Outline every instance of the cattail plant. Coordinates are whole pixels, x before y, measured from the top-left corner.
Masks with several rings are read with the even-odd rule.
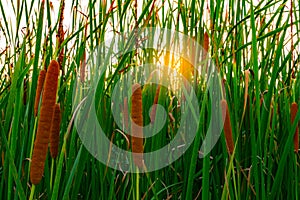
[[[1,199],[94,199],[98,197],[110,199],[163,199],[279,199],[300,197],[299,148],[299,135],[300,121],[295,116],[300,100],[299,52],[300,44],[298,40],[300,24],[299,1],[168,1],[126,0],[74,1],[70,4],[63,0],[23,1],[0,1],[0,145],[0,165]],[[216,124],[214,114],[220,114],[222,108],[225,123],[222,143],[212,141],[213,135],[207,135],[207,130],[222,128],[209,126]],[[132,89],[126,84],[132,80],[139,80],[148,85],[136,84],[132,97],[122,98]],[[204,154],[202,146],[205,139],[211,144],[212,152],[203,159]],[[159,158],[147,159],[147,154],[159,153],[163,148],[169,150],[169,155],[159,154]],[[297,122],[299,126],[289,134],[289,143],[286,147],[286,130]],[[100,127],[110,146],[104,149],[104,140],[98,141]],[[158,106],[163,103],[166,121],[162,122]],[[143,125],[155,135],[146,139]],[[50,83],[52,78],[57,80],[61,89],[58,94],[56,83]],[[119,150],[131,151],[129,158]],[[95,62],[88,66],[89,54]],[[123,114],[113,112],[121,107]],[[133,169],[144,174],[131,174]],[[103,153],[108,157],[97,161]],[[123,120],[123,127],[118,123],[121,116]],[[160,160],[173,161],[170,165]],[[215,107],[214,98],[220,98]],[[53,61],[49,64],[53,55],[57,62]],[[282,176],[288,170],[288,176]],[[119,155],[125,162],[121,163]],[[120,96],[113,95],[118,91]],[[146,108],[152,107],[149,113]],[[195,131],[192,124],[198,127]],[[101,175],[101,183],[97,182]]]
[[[24,87],[23,96],[23,105],[26,105],[27,101],[27,96],[28,88],[27,90],[28,83],[28,79],[26,78],[24,78],[23,83]]]
[[[209,48],[209,36],[207,32],[205,32],[203,36],[203,50],[202,57],[202,61],[205,61],[206,62],[207,55]],[[205,64],[206,72],[208,71],[207,64]]]
[[[137,166],[141,168],[143,165],[143,154],[142,154],[144,149],[143,146],[143,124],[142,103],[142,93],[141,86],[138,84],[134,84],[132,87],[132,91],[133,91],[132,95],[131,106],[131,119],[132,117],[131,130],[132,134],[131,138],[131,142],[132,152],[135,153],[140,153],[138,154],[133,155],[133,160],[136,166]]]
[[[209,36],[207,32],[205,32],[203,36],[203,46],[204,52],[205,54],[202,55],[207,55],[206,52],[207,54],[209,47]],[[204,59],[206,58],[205,56]]]
[[[298,125],[297,125],[294,135],[294,152],[297,153],[298,153],[299,145],[299,129]],[[293,102],[291,105],[291,123],[294,123],[295,118],[298,111],[298,106],[296,102]]]
[[[83,84],[85,80],[86,62],[86,51],[84,48],[83,53],[83,54],[80,61],[80,79]],[[85,26],[84,37],[85,41],[87,37],[88,23]]]
[[[84,50],[82,58],[80,62],[80,79],[83,84],[85,80],[85,75],[86,61],[86,54],[85,50]]]
[[[227,102],[224,98],[223,100],[221,100],[222,118],[224,122],[224,131],[226,142],[226,144],[229,155],[233,155],[232,154],[234,150],[234,144],[232,135],[232,131],[230,118],[229,111],[228,107]]]
[[[38,123],[36,139],[34,145],[31,165],[30,170],[30,179],[33,184],[38,184],[42,177],[44,170],[44,164],[46,157],[48,146],[52,119],[56,98],[57,88],[58,84],[59,64],[54,60],[52,60],[48,68],[47,73],[45,79],[45,83],[44,88],[41,105],[40,116]]]
[[[50,139],[50,153],[52,158],[56,158],[58,154],[59,140],[60,125],[61,119],[61,115],[60,106],[59,104],[55,104],[55,106],[53,114],[51,126]]]
[[[245,85],[244,100],[244,104],[243,109],[242,118],[243,120],[245,115],[247,103],[248,97],[248,92],[249,82],[249,78],[250,70],[248,69],[249,70],[245,70]]]
[[[36,91],[35,101],[34,108],[34,115],[37,116],[38,110],[40,99],[40,98],[42,91],[43,87],[46,74],[46,70],[41,70],[38,77],[38,81]]]
[[[57,35],[57,40],[58,48],[61,48],[62,43],[64,40],[64,31],[63,27],[64,15],[65,1],[63,0],[61,1],[60,10],[60,16],[58,28]],[[60,68],[62,71],[63,73],[62,63],[63,65],[64,53],[64,49],[62,48],[60,52],[58,57],[58,61]]]

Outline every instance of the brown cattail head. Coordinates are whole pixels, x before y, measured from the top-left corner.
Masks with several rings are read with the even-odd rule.
[[[206,61],[208,52],[209,50],[209,36],[207,32],[205,32],[203,36],[203,45],[202,58],[202,62],[205,61]],[[203,66],[205,66],[206,72],[208,72],[208,67],[207,63]]]
[[[250,72],[249,69],[247,70],[245,70],[245,87],[244,100],[244,104],[242,116],[242,120],[244,118],[246,110],[248,97],[248,92],[249,76]]]
[[[248,90],[249,82],[249,78],[250,70],[248,69],[249,70],[245,70],[245,86],[244,101],[244,111],[246,108],[247,102]]]
[[[207,53],[209,49],[209,36],[207,32],[205,32],[203,38],[204,36],[203,41],[203,47],[204,53],[203,56],[204,54],[203,60],[207,59],[206,58]]]
[[[141,167],[139,168],[143,167],[143,123],[142,102],[142,93],[141,86],[138,84],[134,84],[132,87],[133,95],[132,93],[131,118],[132,118],[131,129],[132,134],[131,138],[131,142],[132,152],[135,153],[140,153],[138,154],[133,154],[133,160],[136,166]]]
[[[299,128],[298,123],[294,134],[294,152],[297,153],[298,153],[299,145]],[[298,111],[298,107],[297,103],[293,102],[291,106],[291,123],[294,123],[295,118]]]
[[[37,133],[33,151],[31,167],[30,168],[30,179],[33,184],[38,184],[42,177],[44,170],[44,164],[46,157],[48,146],[52,119],[56,97],[58,83],[59,65],[55,60],[52,60],[50,64],[46,75],[43,94],[42,98],[40,116],[37,129]]]
[[[86,51],[84,48],[83,53],[83,54],[80,61],[80,79],[83,84],[85,81],[86,65]],[[84,39],[86,40],[87,36],[88,24],[85,25]]]
[[[65,0],[63,0],[61,1],[60,10],[60,16],[58,28],[57,37],[58,47],[60,48],[64,40],[64,32],[63,28],[64,12],[65,4]],[[61,70],[63,71],[62,64],[63,64],[64,54],[64,49],[62,48],[59,54],[58,58],[58,62]]]
[[[160,90],[160,86],[159,84],[156,90],[156,92],[153,104],[153,108],[150,115],[150,119],[152,124],[155,122],[156,112],[156,108],[158,101]]]
[[[232,131],[230,117],[227,102],[224,98],[222,101],[221,99],[222,118],[223,116],[224,126],[224,131],[226,142],[227,148],[229,155],[233,155],[232,154],[234,150],[234,144],[232,135]]]
[[[80,79],[83,84],[85,81],[85,77],[86,63],[86,54],[85,50],[84,50],[82,58],[80,62]]]
[[[52,120],[51,126],[50,139],[50,153],[52,158],[56,158],[58,154],[59,140],[60,125],[61,119],[61,115],[60,106],[59,104],[55,104]]]
[[[34,115],[37,116],[39,103],[40,102],[40,98],[42,91],[43,87],[46,74],[46,70],[41,70],[38,77],[38,81],[36,91],[35,101],[34,108]]]

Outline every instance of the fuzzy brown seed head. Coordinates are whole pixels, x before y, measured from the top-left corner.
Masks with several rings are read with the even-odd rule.
[[[34,108],[34,115],[37,116],[39,103],[40,102],[40,98],[42,91],[45,79],[46,74],[46,70],[41,70],[38,77],[38,81],[36,91],[35,101]]]
[[[36,138],[33,151],[31,167],[30,168],[30,179],[33,184],[38,184],[42,177],[44,170],[44,165],[46,157],[48,147],[50,132],[53,113],[56,100],[56,96],[58,83],[59,65],[55,60],[52,60],[49,66],[45,79],[44,88],[41,105],[40,116],[38,123]]]
[[[224,122],[224,132],[226,141],[227,149],[229,154],[232,155],[232,154],[234,150],[234,144],[232,135],[232,131],[230,117],[228,108],[227,101],[223,99],[221,102],[222,115]]]
[[[51,126],[50,141],[50,153],[52,158],[56,158],[58,154],[59,140],[60,125],[61,119],[61,115],[60,106],[59,104],[55,104],[55,106],[53,114]]]
[[[64,32],[63,25],[64,15],[65,1],[63,0],[61,1],[60,10],[60,16],[58,29],[57,36],[58,43],[58,47],[62,47],[61,46],[64,40]],[[60,52],[58,57],[58,61],[60,68],[63,72],[63,65],[62,67],[64,56],[64,49],[62,48]]]
[[[135,136],[131,136],[131,142],[132,152],[135,153],[140,153],[138,154],[133,154],[133,160],[136,166],[141,167],[139,168],[143,167],[143,154],[142,154],[144,149],[143,146],[143,124],[142,103],[142,93],[141,86],[138,84],[134,84],[132,87],[133,94],[132,95],[131,116],[132,120],[131,127],[132,135],[136,135]]]
[[[203,36],[203,45],[202,58],[202,62],[205,61],[206,61],[208,52],[209,50],[209,36],[207,32],[205,32]],[[205,67],[207,73],[208,71],[208,65],[206,62]]]
[[[203,48],[206,54],[208,52],[209,48],[209,36],[207,32],[204,33],[203,44]]]

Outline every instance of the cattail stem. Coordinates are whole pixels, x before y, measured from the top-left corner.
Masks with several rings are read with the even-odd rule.
[[[227,102],[224,98],[222,101],[221,99],[222,118],[223,116],[224,126],[224,131],[226,142],[226,144],[229,155],[233,155],[232,154],[234,150],[234,144],[232,135],[232,131],[230,117]]]
[[[40,116],[38,124],[37,133],[33,151],[31,167],[30,168],[30,179],[33,184],[38,184],[42,177],[44,170],[44,165],[46,157],[48,147],[50,130],[51,128],[51,124],[56,98],[57,89],[58,83],[59,65],[56,61],[52,60],[50,64],[46,75],[44,89],[42,98]]]
[[[37,116],[39,103],[40,102],[40,98],[42,91],[45,79],[46,74],[46,70],[41,70],[38,77],[38,81],[36,91],[35,101],[34,108],[34,115]]]
[[[59,140],[60,125],[61,119],[61,115],[60,106],[59,104],[55,104],[55,106],[53,114],[51,126],[50,139],[50,153],[52,158],[56,158],[58,154]]]
[[[132,93],[131,117],[132,119],[131,128],[132,134],[131,138],[131,142],[132,152],[135,153],[140,153],[138,154],[133,154],[133,160],[136,166],[141,167],[139,168],[143,167],[143,123],[142,102],[142,94],[141,87],[138,83],[132,86],[133,95]]]
[[[299,145],[299,126],[297,125],[294,135],[294,152],[297,153],[298,153]],[[298,107],[297,103],[293,102],[291,105],[291,123],[294,123],[295,118],[298,111]]]

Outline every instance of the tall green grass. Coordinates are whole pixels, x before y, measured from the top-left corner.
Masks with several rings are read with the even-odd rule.
[[[293,136],[300,117],[299,111],[294,124],[290,122],[290,103],[295,102],[300,103],[300,73],[299,69],[300,53],[300,17],[299,2],[283,0],[254,1],[198,1],[194,0],[162,1],[133,1],[127,0],[95,1],[89,0],[85,9],[79,0],[65,5],[71,13],[63,13],[71,16],[70,26],[65,31],[64,41],[60,46],[56,44],[56,36],[59,24],[60,10],[52,10],[49,0],[34,2],[16,0],[7,4],[13,7],[15,24],[10,24],[11,20],[6,13],[7,8],[0,2],[0,21],[1,41],[5,42],[6,48],[0,50],[0,128],[1,134],[0,149],[1,153],[0,168],[0,195],[2,199],[171,199],[286,199],[299,199],[300,195],[299,155],[293,152]],[[209,96],[205,91],[200,78],[195,75],[192,81],[200,106],[199,128],[194,142],[182,157],[170,165],[157,171],[138,174],[124,172],[112,169],[101,163],[90,154],[82,143],[74,126],[73,93],[75,81],[79,77],[82,65],[95,48],[114,33],[118,34],[138,28],[151,27],[155,26],[178,31],[192,37],[202,45],[204,32],[208,33],[210,41],[209,55],[219,71],[224,83],[225,93],[229,108],[235,149],[232,157],[228,155],[223,133],[212,151],[203,159],[199,158],[199,148],[204,138],[211,114]],[[48,65],[51,59],[57,59],[61,49],[64,53],[63,72],[60,76],[58,99],[62,112],[62,120],[60,134],[59,156],[55,160],[47,155],[43,180],[34,187],[30,182],[29,175],[30,163],[38,120],[32,115],[39,71]],[[137,77],[139,72],[134,65],[152,62],[157,63],[161,62],[163,53],[153,49],[147,49],[130,53],[109,66],[106,75],[100,79],[96,95],[98,120],[108,138],[113,138],[113,143],[124,149],[128,148],[125,137],[119,133],[120,129],[114,122],[111,107],[111,94],[116,82],[121,79],[130,78],[127,71]],[[160,133],[145,141],[145,152],[150,152],[169,143],[176,133],[182,116],[177,108],[180,97],[172,98],[175,94],[162,86],[158,101],[175,119],[168,118]],[[148,112],[154,101],[157,85],[147,83],[143,88],[143,102],[144,124],[150,123]],[[245,96],[245,72],[248,68],[251,72],[248,91]],[[123,93],[127,92],[130,88],[123,88]],[[247,99],[245,110],[244,104]]]

